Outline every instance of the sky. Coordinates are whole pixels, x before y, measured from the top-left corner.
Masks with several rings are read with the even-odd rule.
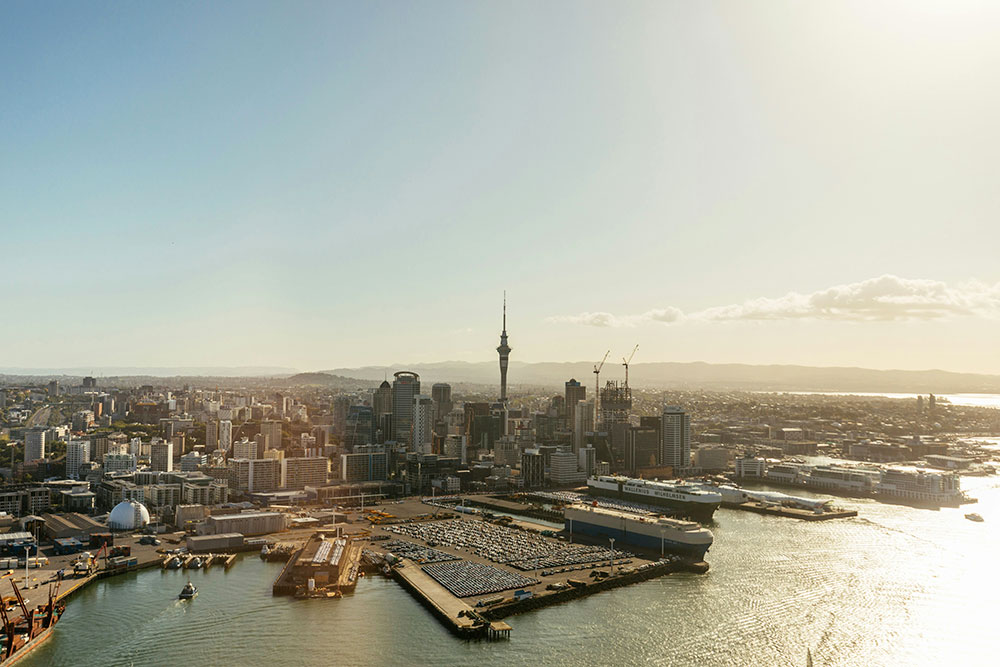
[[[92,3],[11,0],[0,4],[0,365],[29,367],[271,365],[310,370],[380,364],[495,359],[505,289],[512,360],[597,362],[608,348],[615,359],[639,345],[635,361],[784,363],[1000,373],[1000,191],[996,179],[1000,140],[1000,5],[991,1],[689,2],[572,1]]]

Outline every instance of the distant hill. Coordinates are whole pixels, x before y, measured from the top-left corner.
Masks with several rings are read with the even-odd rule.
[[[376,387],[382,380],[369,380],[350,377],[345,377],[325,372],[307,372],[297,374],[284,379],[279,382],[288,386],[319,386],[329,388],[345,389],[349,390]]]
[[[637,388],[680,389],[732,389],[778,391],[910,392],[917,393],[1000,393],[1000,376],[932,370],[882,370],[848,367],[817,367],[790,365],[769,365],[657,362],[630,364],[629,383]],[[497,362],[437,362],[437,363],[333,369],[324,373],[379,382],[396,371],[406,370],[418,373],[422,381],[479,384],[495,384],[500,381]],[[523,385],[559,387],[571,377],[592,388],[594,379],[592,362],[548,362],[536,363],[510,362],[508,381],[512,387]],[[602,373],[602,380],[623,379],[622,365],[608,363]]]

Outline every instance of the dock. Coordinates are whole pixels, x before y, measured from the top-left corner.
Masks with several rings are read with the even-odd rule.
[[[454,634],[463,638],[509,639],[511,627],[505,623],[496,624],[496,629],[474,609],[461,599],[457,598],[418,567],[416,565],[393,569],[393,577],[426,607]]]
[[[858,515],[857,510],[831,510],[820,513],[810,510],[758,502],[749,502],[740,504],[727,504],[728,508],[752,512],[764,515],[776,516],[799,519],[806,521],[822,521],[853,517]]]

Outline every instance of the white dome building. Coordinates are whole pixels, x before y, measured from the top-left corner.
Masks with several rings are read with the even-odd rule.
[[[116,531],[132,531],[143,527],[149,524],[150,518],[149,512],[145,506],[137,501],[133,500],[128,500],[120,503],[114,507],[108,516],[108,525],[111,530]]]

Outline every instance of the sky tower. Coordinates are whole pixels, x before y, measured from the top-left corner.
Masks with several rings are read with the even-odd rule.
[[[501,387],[500,402],[506,404],[507,400],[507,372],[509,356],[511,349],[508,344],[508,339],[506,329],[506,296],[504,291],[503,310],[503,325],[500,340],[500,345],[496,348],[499,356]]]

